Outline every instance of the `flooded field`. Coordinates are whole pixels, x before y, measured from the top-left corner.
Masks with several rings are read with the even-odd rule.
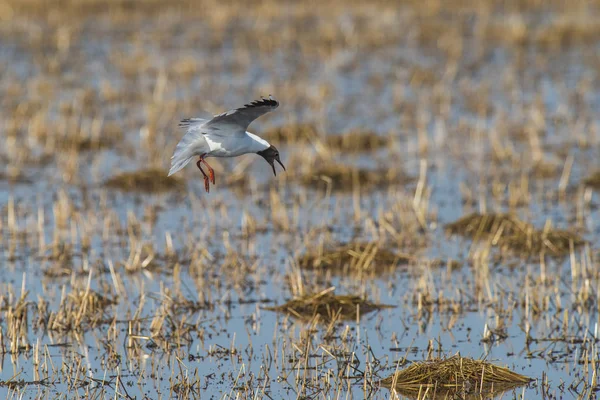
[[[593,1],[418,1],[248,2],[124,0],[0,0],[0,261],[0,398],[101,398],[152,399],[189,398],[493,398],[595,398],[598,387],[598,316],[600,285],[600,3]],[[274,177],[269,165],[253,154],[229,160],[210,159],[218,180],[206,194],[201,173],[193,164],[167,179],[171,154],[183,132],[176,127],[180,119],[225,111],[271,94],[281,103],[278,109],[254,122],[249,129],[278,147],[287,170]]]

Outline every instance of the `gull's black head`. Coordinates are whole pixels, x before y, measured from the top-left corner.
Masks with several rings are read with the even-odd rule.
[[[274,164],[276,160],[282,167],[285,171],[285,167],[282,163],[280,159],[279,152],[272,144],[270,147],[262,151],[256,153],[259,155],[263,157],[271,166],[273,170],[274,175],[276,176],[276,172]]]

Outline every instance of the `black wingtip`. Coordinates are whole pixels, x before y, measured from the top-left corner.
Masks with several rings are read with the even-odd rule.
[[[249,108],[260,107],[265,106],[276,107],[279,105],[278,101],[274,99],[270,94],[269,97],[270,98],[266,98],[261,96],[261,99],[259,100],[252,101],[251,103],[247,104],[244,105],[244,108]]]
[[[180,121],[178,126],[181,127],[181,128],[190,126],[191,123],[191,119],[189,118],[185,118],[187,119],[183,119]]]

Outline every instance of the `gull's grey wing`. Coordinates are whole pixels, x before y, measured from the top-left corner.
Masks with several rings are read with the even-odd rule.
[[[262,115],[274,110],[280,105],[271,95],[269,98],[263,98],[254,101],[239,108],[231,110],[215,116],[209,121],[204,124],[203,128],[210,132],[210,134],[221,135],[243,135],[246,131],[250,123]]]
[[[196,129],[200,127],[202,125],[210,119],[196,118],[185,118],[187,119],[183,119],[180,121],[178,126],[181,128],[191,128]]]
[[[199,110],[196,112],[197,116],[193,118],[187,118],[180,121],[179,126],[181,128],[186,128],[200,125],[212,119],[213,118],[213,114],[209,112],[203,110]]]
[[[205,123],[213,118],[213,114],[203,110],[199,110],[197,113],[197,117],[191,118],[186,118],[181,120],[178,125],[180,128],[191,129],[198,129]]]

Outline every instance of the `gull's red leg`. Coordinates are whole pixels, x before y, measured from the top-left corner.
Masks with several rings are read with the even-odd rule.
[[[200,170],[203,175],[204,179],[205,189],[207,193],[210,191],[209,182],[209,178],[204,171],[201,166],[202,159],[200,158],[196,164],[197,166]]]
[[[214,171],[210,165],[203,159],[202,157],[200,161],[204,163],[207,167],[209,172],[210,179],[213,185],[214,183],[215,185],[215,176]]]

